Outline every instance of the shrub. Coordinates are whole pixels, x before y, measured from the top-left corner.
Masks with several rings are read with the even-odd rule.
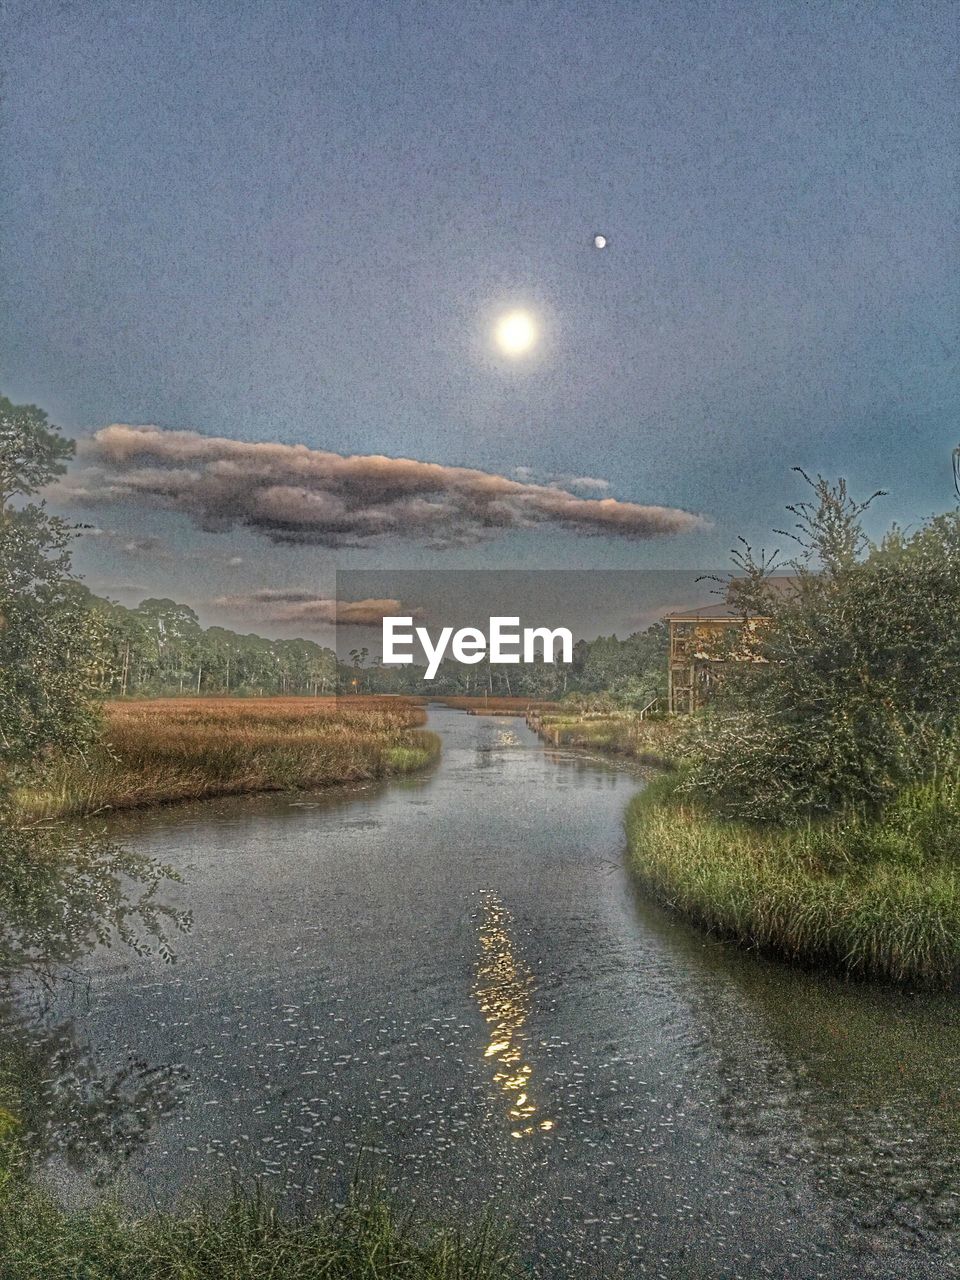
[[[747,613],[766,615],[768,624],[740,631],[741,661],[730,663],[716,701],[693,729],[688,792],[720,811],[743,820],[794,822],[850,804],[879,808],[906,785],[929,776],[955,752],[960,708],[955,692],[960,684],[960,512],[937,517],[909,536],[896,529],[878,545],[868,543],[859,520],[868,503],[853,504],[842,484],[833,489],[822,478],[812,483],[816,500],[794,506],[801,554],[789,564],[794,572],[791,590],[777,594],[769,586],[769,564],[755,561],[748,547],[737,558],[742,575],[731,592]]]

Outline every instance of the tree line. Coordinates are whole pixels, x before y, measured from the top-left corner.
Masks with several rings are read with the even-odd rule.
[[[203,628],[194,609],[167,598],[144,599],[134,609],[88,594],[89,607],[100,621],[103,633],[97,677],[97,691],[106,696],[159,696],[213,694],[244,696],[317,696],[338,691],[337,660],[333,650],[305,638],[270,639],[254,634],[240,634],[219,626]]]
[[[43,710],[61,692],[63,707],[72,708],[71,730],[91,730],[90,707],[80,690],[98,697],[214,695],[253,696],[316,696],[341,692],[516,696],[537,699],[606,695],[624,706],[641,709],[665,694],[667,635],[662,622],[622,640],[612,635],[576,642],[572,664],[466,665],[447,660],[432,681],[425,681],[423,667],[383,666],[366,648],[356,649],[339,662],[333,649],[305,638],[269,639],[253,633],[241,634],[219,626],[203,627],[193,608],[168,598],[148,598],[131,608],[93,594],[70,572],[70,550],[75,529],[28,499],[64,470],[74,448],[38,409],[0,399],[0,656],[5,659],[0,677],[0,719],[19,716],[37,724],[36,740],[48,733]]]
[[[609,696],[622,705],[640,709],[665,694],[667,636],[662,622],[622,640],[612,635],[576,642],[572,665],[538,663],[507,666],[483,662],[469,667],[451,660],[442,664],[434,681],[426,682],[422,666],[385,666],[365,648],[351,650],[347,658],[339,661],[333,649],[306,638],[270,639],[253,633],[240,634],[219,626],[203,627],[194,609],[168,598],[147,598],[132,608],[98,597],[78,586],[78,606],[85,604],[98,637],[93,678],[97,691],[105,697],[215,695],[250,696],[315,696],[337,693],[369,693],[520,696],[535,699],[557,699],[576,694]]]
[[[425,694],[453,696],[509,696],[543,700],[603,696],[622,706],[640,710],[665,697],[668,641],[666,624],[659,622],[622,640],[613,635],[575,642],[572,663],[493,664],[486,660],[469,666],[449,659],[441,664],[433,681],[424,680],[424,668],[415,666],[382,666],[364,650],[351,651],[349,663],[340,666],[340,687],[367,692]]]

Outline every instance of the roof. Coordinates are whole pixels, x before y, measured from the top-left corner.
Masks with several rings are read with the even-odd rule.
[[[664,615],[666,620],[694,622],[704,620],[734,621],[744,618],[744,609],[732,602],[730,598],[733,589],[745,580],[732,577],[728,582],[726,599],[712,603],[687,607],[672,611]],[[796,578],[789,575],[771,575],[765,579],[766,586],[776,594],[784,595],[795,589]]]
[[[676,621],[723,620],[736,620],[744,618],[743,611],[725,602],[706,605],[694,606],[671,612],[664,615],[666,619]]]

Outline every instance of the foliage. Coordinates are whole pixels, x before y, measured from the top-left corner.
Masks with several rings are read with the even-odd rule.
[[[852,973],[900,981],[955,983],[960,977],[960,883],[956,870],[960,856],[960,766],[930,779],[905,786],[878,817],[849,809],[825,820],[779,829],[729,821],[690,801],[679,777],[666,776],[635,798],[628,811],[627,826],[632,868],[641,883],[663,902],[710,929],[750,947],[768,948],[794,960],[830,964]]]
[[[48,514],[43,504],[25,500],[61,473],[73,446],[47,424],[46,415],[32,406],[16,406],[0,398],[0,697],[0,775],[8,784],[24,764],[45,750],[80,751],[95,733],[96,723],[92,691],[104,628],[86,607],[83,592],[70,574],[70,526]]]
[[[419,731],[426,713],[407,699],[329,698],[316,699],[166,699],[116,702],[106,705],[104,742],[90,750],[82,764],[70,759],[46,767],[18,796],[21,810],[44,819],[172,801],[199,799],[222,795],[311,788],[336,783],[404,773],[428,764],[440,750],[436,736]]]
[[[341,667],[341,688],[354,688],[353,680],[361,681],[364,691],[450,697],[520,698],[530,701],[553,701],[576,694],[605,696],[611,706],[641,710],[666,692],[667,629],[661,622],[621,640],[615,636],[601,636],[592,641],[579,640],[574,646],[572,664],[536,662],[530,664],[498,665],[485,660],[469,666],[450,660],[441,663],[435,679],[426,683],[423,668],[414,666],[367,666],[356,663],[363,651],[351,651],[351,665]]]
[[[190,918],[158,901],[158,889],[177,877],[164,865],[128,852],[106,841],[96,829],[64,828],[47,823],[23,821],[6,827],[0,858],[0,974],[22,973],[26,970],[46,974],[71,964],[97,945],[110,945],[116,940],[144,955],[154,950],[165,960],[172,959],[166,928],[186,928]]]
[[[313,695],[335,691],[336,684],[336,657],[332,650],[307,639],[267,639],[252,633],[243,635],[221,627],[203,628],[193,609],[169,599],[146,599],[132,609],[90,596],[90,604],[105,626],[107,643],[97,674],[97,687],[102,694],[145,696],[197,694],[221,694],[266,696]]]
[[[791,508],[798,518],[793,534],[801,550],[789,564],[794,576],[789,592],[774,592],[769,585],[769,564],[755,559],[748,547],[740,555],[734,595],[747,613],[763,614],[771,621],[739,638],[739,645],[753,660],[730,663],[715,703],[698,719],[691,748],[693,765],[686,783],[690,794],[733,818],[794,823],[850,804],[874,809],[895,797],[900,787],[930,776],[954,751],[960,705],[952,695],[960,678],[960,513],[951,513],[932,519],[911,535],[895,530],[878,545],[867,542],[859,521],[868,503],[853,503],[843,487],[806,479],[814,488],[814,501]]]
[[[42,987],[97,945],[119,943],[172,960],[168,934],[188,926],[189,917],[161,903],[158,892],[173,874],[163,866],[118,848],[94,828],[69,828],[31,821],[15,803],[16,790],[30,774],[65,766],[83,768],[84,753],[96,749],[97,715],[94,684],[106,630],[70,572],[70,528],[29,498],[60,474],[73,449],[39,410],[0,399],[0,985],[0,1181],[10,1173],[10,1152],[26,1167],[28,1151],[43,1157],[54,1148],[70,1162],[93,1148],[121,1159],[169,1099],[169,1081],[134,1064],[118,1074],[102,1074],[91,1055],[75,1041],[71,1026],[33,1017],[25,995],[38,980]]]
[[[272,1276],[289,1280],[386,1280],[401,1276],[416,1280],[518,1280],[522,1273],[503,1234],[486,1221],[472,1231],[421,1222],[402,1212],[376,1186],[356,1189],[343,1209],[318,1216],[282,1215],[262,1193],[246,1194],[237,1190],[223,1206],[200,1205],[179,1214],[154,1213],[135,1222],[110,1205],[69,1213],[60,1209],[41,1191],[0,1193],[0,1210],[5,1228],[0,1235],[0,1276],[5,1280],[143,1280],[199,1280],[199,1276],[230,1280]]]
[[[11,500],[19,496],[31,496],[55,477],[64,473],[67,461],[74,453],[74,443],[63,438],[56,427],[48,426],[46,414],[34,405],[15,406],[5,397],[0,397],[0,504],[6,507]]]
[[[610,705],[610,699],[595,695],[528,714],[528,721],[544,740],[554,745],[590,748],[627,756],[643,764],[650,764],[671,768],[681,746],[683,723],[680,718],[661,715],[640,716],[633,712]]]

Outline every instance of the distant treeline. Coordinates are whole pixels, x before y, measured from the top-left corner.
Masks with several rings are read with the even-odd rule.
[[[335,693],[337,686],[337,662],[334,650],[307,639],[268,639],[255,634],[240,634],[218,626],[203,628],[194,610],[167,598],[144,600],[133,609],[90,595],[90,604],[105,630],[99,690],[113,696],[156,696],[194,694],[228,694],[242,696],[314,695]]]
[[[192,608],[166,598],[148,598],[132,609],[84,592],[103,632],[98,685],[106,696],[161,696],[194,694],[248,696],[314,696],[339,692],[475,695],[489,694],[549,699],[575,694],[608,694],[621,703],[640,708],[665,695],[667,630],[661,622],[622,641],[613,635],[575,644],[572,664],[492,665],[487,661],[470,666],[451,661],[442,664],[433,682],[423,680],[423,668],[412,666],[383,666],[365,649],[353,650],[347,659],[339,661],[332,649],[307,639],[270,639],[215,626],[204,628]]]
[[[578,640],[574,646],[572,663],[492,664],[486,660],[470,666],[451,660],[442,663],[433,681],[425,681],[422,666],[382,666],[369,661],[363,649],[350,654],[351,666],[340,663],[341,681],[347,678],[350,688],[358,691],[470,696],[517,696],[540,700],[561,699],[575,694],[606,695],[620,704],[640,709],[665,696],[668,640],[666,625],[658,623],[621,641],[615,636],[601,636],[592,641]]]

